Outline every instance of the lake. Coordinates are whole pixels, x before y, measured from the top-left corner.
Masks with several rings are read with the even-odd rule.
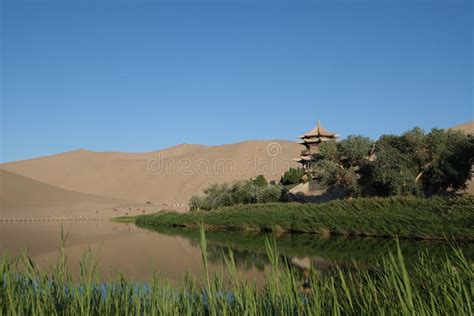
[[[79,276],[79,262],[89,250],[97,263],[98,271],[104,279],[116,279],[121,273],[127,280],[140,281],[148,281],[154,274],[160,274],[173,283],[180,283],[188,271],[199,278],[203,275],[203,267],[199,243],[199,232],[193,230],[173,229],[159,229],[152,227],[138,227],[132,223],[120,223],[105,221],[77,221],[73,222],[16,222],[0,223],[0,255],[19,256],[23,250],[27,250],[34,262],[42,269],[47,269],[58,261],[59,256],[61,227],[67,236],[65,251],[68,258],[68,266],[75,279]],[[206,233],[210,273],[222,274],[227,270],[222,256],[230,248],[233,252],[238,272],[243,278],[260,283],[264,280],[264,270],[268,265],[265,249],[265,238],[275,239],[281,259],[298,268],[310,266],[323,273],[336,264],[344,268],[349,268],[354,263],[370,268],[376,260],[388,255],[389,251],[396,251],[396,242],[390,239],[360,238],[338,238],[301,234],[292,235],[288,234],[282,235],[247,234],[236,232],[210,232]],[[408,264],[422,252],[438,258],[452,250],[447,242],[401,241],[400,245]],[[468,259],[472,261],[474,257],[474,243],[464,243],[459,245]]]

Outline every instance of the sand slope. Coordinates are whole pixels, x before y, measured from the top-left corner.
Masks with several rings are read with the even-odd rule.
[[[474,121],[471,121],[469,122],[455,126],[453,129],[462,131],[468,134],[474,134]]]
[[[262,173],[268,180],[278,180],[282,173],[292,166],[297,166],[291,159],[298,156],[301,149],[299,143],[286,141],[250,141],[241,143],[219,146],[181,145],[156,152],[132,154],[113,152],[96,152],[81,150],[50,156],[4,164],[0,165],[3,169],[68,190],[144,203],[149,201],[155,204],[172,204],[181,203],[186,204],[191,196],[199,193],[210,184],[249,178]]]
[[[108,209],[112,216],[112,208],[122,206],[126,202],[117,200],[63,189],[41,182],[4,170],[0,169],[0,218],[17,218],[74,217],[82,216],[93,217],[99,217],[102,215],[97,210]]]

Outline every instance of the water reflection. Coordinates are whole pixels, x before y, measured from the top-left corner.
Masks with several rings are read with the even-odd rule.
[[[204,268],[202,263],[200,250],[195,241],[181,236],[163,234],[137,227],[133,224],[129,224],[109,222],[82,222],[26,222],[0,223],[0,257],[7,254],[11,257],[18,257],[23,250],[27,250],[33,260],[41,270],[47,270],[58,262],[59,256],[61,226],[68,237],[65,248],[68,268],[76,280],[80,274],[80,268],[79,263],[89,249],[98,263],[97,269],[103,279],[117,279],[121,273],[127,280],[140,281],[149,281],[154,274],[159,274],[174,283],[182,283],[187,272],[200,279],[203,275]],[[242,275],[258,282],[262,282],[264,277],[261,270],[255,268],[244,271],[239,271]],[[209,269],[211,274],[223,274],[225,270],[224,264],[216,263],[211,263]]]
[[[174,283],[180,283],[188,272],[200,279],[203,274],[203,267],[199,245],[199,232],[194,230],[170,229],[151,227],[138,227],[133,224],[106,222],[30,222],[26,223],[0,223],[0,257],[8,253],[12,256],[18,256],[22,250],[28,249],[31,257],[41,269],[46,269],[57,262],[59,256],[60,236],[61,226],[68,235],[65,251],[68,258],[68,266],[74,277],[79,275],[79,262],[85,252],[89,249],[98,261],[98,270],[103,278],[108,279],[116,278],[120,273],[129,280],[148,281],[155,273],[160,274]],[[270,264],[265,249],[265,238],[276,239],[280,262],[299,268],[304,273],[309,269],[314,269],[323,274],[336,264],[344,268],[350,268],[354,260],[359,265],[369,267],[376,260],[387,255],[389,250],[394,251],[396,245],[393,240],[371,239],[323,238],[316,235],[284,235],[278,236],[259,234],[246,234],[235,232],[209,232],[206,234],[210,274],[225,274],[227,270],[223,255],[232,249],[239,277],[263,284],[265,268]],[[421,252],[426,252],[430,255],[441,257],[450,251],[450,245],[442,242],[421,242],[401,241],[400,245],[408,263]],[[460,244],[466,256],[471,261],[474,257],[474,244]]]
[[[397,251],[397,243],[394,239],[371,238],[358,238],[330,237],[313,234],[287,234],[277,235],[258,233],[246,233],[230,231],[228,232],[206,232],[206,238],[208,245],[209,259],[216,263],[224,263],[223,254],[232,249],[237,266],[243,269],[257,268],[263,270],[269,263],[265,248],[265,240],[275,240],[281,261],[297,267],[316,269],[321,272],[327,271],[331,266],[337,265],[343,268],[350,268],[355,263],[360,266],[369,267],[382,258]],[[443,258],[452,251],[453,246],[460,247],[463,251],[465,256],[470,260],[474,260],[474,243],[459,243],[440,241],[420,241],[400,240],[399,245],[407,263],[409,265],[422,253],[438,258]],[[143,225],[139,227],[163,234],[173,236],[180,236],[189,239],[192,245],[199,247],[199,231],[180,228],[168,228]]]

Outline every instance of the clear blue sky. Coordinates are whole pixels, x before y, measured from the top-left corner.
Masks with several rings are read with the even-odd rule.
[[[50,1],[2,0],[1,15],[2,62],[1,129],[1,161],[12,161],[83,148],[102,151],[112,150],[137,152],[153,150],[181,143],[223,144],[252,139],[282,139],[295,140],[298,135],[313,127],[318,118],[326,128],[344,135],[362,134],[375,138],[384,133],[400,133],[414,126],[420,126],[426,129],[456,125],[473,119],[473,1],[400,0],[374,1],[231,1],[107,1]]]

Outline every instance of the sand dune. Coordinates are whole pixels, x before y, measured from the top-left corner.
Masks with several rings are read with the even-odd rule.
[[[87,194],[63,189],[41,182],[4,170],[0,169],[0,218],[30,218],[34,217],[39,218],[75,217],[82,216],[93,218],[94,217],[100,217],[98,210],[108,209],[111,214],[112,208],[130,204],[124,201]]]
[[[191,196],[200,193],[208,184],[249,178],[262,173],[268,180],[278,180],[282,173],[290,167],[296,165],[291,159],[299,155],[300,146],[297,142],[279,141],[249,141],[235,144],[218,146],[180,145],[160,151],[132,154],[116,152],[96,152],[81,150],[50,156],[4,164],[0,165],[4,169],[64,189],[107,197],[144,203],[149,201],[155,204],[186,204]]]
[[[474,121],[471,121],[469,122],[455,126],[453,129],[462,131],[468,134],[474,134]]]

